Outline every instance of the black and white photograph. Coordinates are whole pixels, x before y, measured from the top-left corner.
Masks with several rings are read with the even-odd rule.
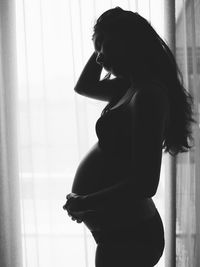
[[[200,0],[0,0],[0,267],[200,267]]]

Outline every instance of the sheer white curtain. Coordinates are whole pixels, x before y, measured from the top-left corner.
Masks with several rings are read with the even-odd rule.
[[[1,225],[6,225],[1,231],[1,244],[5,245],[4,238],[13,244],[8,244],[15,252],[11,251],[4,247],[7,257],[1,266],[15,266],[11,261],[11,257],[16,261],[16,267],[87,266],[94,266],[95,244],[89,232],[84,226],[71,221],[62,207],[65,201],[66,194],[70,192],[74,175],[79,162],[84,155],[96,140],[95,129],[95,123],[106,103],[84,98],[74,93],[74,85],[84,65],[93,51],[93,47],[91,39],[92,29],[96,18],[107,9],[117,6],[139,12],[143,16],[149,19],[158,32],[163,36],[163,1],[159,0],[128,1],[120,0],[116,1],[74,0],[10,0],[1,2],[1,36],[5,35],[1,45],[3,50],[0,67],[1,81],[1,141],[1,170],[0,190],[2,201],[0,205],[7,208],[1,210]],[[161,175],[160,187],[155,198],[159,211],[164,220],[164,166]],[[19,261],[15,255],[22,244],[23,264]],[[10,43],[17,46],[17,51],[16,55],[8,49]],[[16,36],[11,32],[12,39],[5,39],[10,29],[16,30]],[[16,17],[9,13],[9,18],[5,17],[6,12],[13,11],[16,6]],[[165,266],[162,259],[158,267]],[[19,176],[20,188],[17,192]],[[17,56],[17,62],[11,60]],[[7,48],[10,58],[5,52]],[[18,143],[16,139],[18,129]],[[8,152],[12,152],[10,158]],[[7,207],[4,203],[9,203]],[[10,235],[14,241],[10,240]],[[4,254],[3,249],[0,254]]]
[[[195,267],[200,266],[200,203],[200,171],[199,167],[200,161],[200,122],[199,118],[200,104],[200,15],[200,0],[194,0],[188,1],[182,0],[176,0],[176,54],[178,63],[184,77],[185,86],[189,89],[194,98],[194,106],[195,118],[197,121],[193,128],[194,140],[195,145],[191,153],[179,156],[177,164],[177,218],[176,222],[177,228],[177,266],[183,267],[187,267],[191,266]]]

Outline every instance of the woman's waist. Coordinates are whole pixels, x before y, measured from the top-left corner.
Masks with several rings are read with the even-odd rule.
[[[143,220],[147,219],[151,217],[155,214],[156,210],[156,206],[151,198],[144,198],[146,199],[136,200],[131,203],[123,203],[123,202],[115,207],[109,209],[105,208],[102,212],[106,216],[111,219],[111,223],[112,221],[114,226],[115,223],[116,225],[120,223],[121,224],[134,223],[134,222]]]

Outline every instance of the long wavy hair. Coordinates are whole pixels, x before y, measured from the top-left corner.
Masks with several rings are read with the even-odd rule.
[[[105,12],[98,18],[94,26],[93,36],[96,34],[102,34],[106,33],[114,37],[115,42],[113,47],[117,45],[116,40],[122,43],[123,51],[127,51],[129,60],[125,63],[131,71],[133,77],[136,81],[140,79],[156,79],[162,83],[167,89],[167,93],[169,98],[170,108],[170,114],[168,126],[163,146],[164,152],[168,152],[172,155],[175,155],[181,152],[187,152],[192,146],[193,141],[192,130],[192,123],[195,122],[193,115],[193,98],[189,92],[184,88],[182,75],[178,67],[175,59],[171,51],[166,43],[157,33],[147,20],[135,12],[130,11],[126,11],[119,7],[116,7]],[[110,79],[110,73],[108,73],[105,78]]]

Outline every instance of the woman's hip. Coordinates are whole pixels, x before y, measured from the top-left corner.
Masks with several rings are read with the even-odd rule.
[[[107,229],[95,231],[91,231],[92,234],[97,244],[114,243],[130,243],[130,245],[139,244],[143,245],[143,244],[156,247],[163,251],[164,247],[164,229],[162,221],[157,209],[156,208],[156,212],[154,216],[148,219],[142,221],[135,224],[131,227],[115,228],[107,230]]]

